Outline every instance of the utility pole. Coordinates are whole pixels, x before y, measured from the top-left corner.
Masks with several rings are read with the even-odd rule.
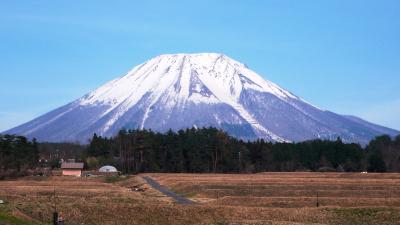
[[[53,200],[54,205],[53,216],[53,225],[58,225],[58,216],[56,201],[56,192],[54,187]]]
[[[239,172],[240,174],[241,172],[241,151],[239,151],[238,154],[238,160],[239,166],[238,164]]]

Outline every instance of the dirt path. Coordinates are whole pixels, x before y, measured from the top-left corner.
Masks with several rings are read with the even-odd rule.
[[[197,203],[184,197],[178,195],[170,190],[164,186],[163,186],[153,179],[147,176],[142,176],[143,179],[150,185],[155,189],[159,191],[168,197],[172,198],[176,203],[184,205],[192,205],[197,204]]]

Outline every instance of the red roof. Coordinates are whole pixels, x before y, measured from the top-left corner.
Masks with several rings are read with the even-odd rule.
[[[83,169],[84,165],[84,163],[72,163],[64,162],[61,164],[61,168],[64,169]]]

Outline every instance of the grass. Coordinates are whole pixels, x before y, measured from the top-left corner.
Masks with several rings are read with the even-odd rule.
[[[0,211],[0,224],[3,225],[37,225],[39,224],[35,223],[25,220],[12,216],[8,214],[2,213]]]
[[[12,211],[8,206],[7,208],[4,204],[0,206],[0,225],[39,225],[39,224],[13,215]]]
[[[370,224],[373,225],[378,224],[383,225],[396,224],[400,224],[400,214],[398,210],[391,209],[385,208],[339,208],[335,209],[327,209],[334,213],[336,218],[335,219],[339,222],[344,225],[366,225]]]
[[[28,177],[10,181],[0,181],[0,199],[7,199],[7,210],[0,210],[0,224],[50,224],[55,199],[58,211],[64,214],[67,224],[161,224],[165,225],[184,224],[271,224],[289,225],[300,224],[330,224],[334,225],[351,224],[400,224],[400,174],[375,174],[305,173],[263,173],[256,174],[146,174],[183,196],[202,203],[195,206],[184,206],[175,204],[158,192],[152,189],[138,176],[132,176],[111,178],[97,177],[82,178],[68,177],[53,177],[37,179]],[[131,192],[131,186],[139,186],[147,190],[144,192]],[[318,191],[320,207],[316,208],[316,195]],[[56,189],[56,200],[52,195]]]
[[[183,192],[179,190],[176,190],[172,189],[172,191],[181,196],[187,198],[195,198],[197,193],[195,192]]]
[[[189,197],[210,207],[234,208],[247,213],[247,218],[264,223],[273,223],[279,221],[289,223],[356,224],[400,224],[398,216],[400,212],[400,174],[370,174],[348,173],[262,173],[259,174],[148,174],[155,179],[179,193],[192,193]],[[264,217],[263,215],[253,216],[258,211],[269,214],[270,218]],[[231,222],[245,219],[236,215],[234,219],[230,218]],[[317,193],[320,208],[316,208],[317,202]],[[302,209],[296,213],[292,211]],[[298,212],[302,214],[294,217]]]
[[[109,177],[105,177],[104,181],[106,182],[104,183],[114,183],[122,181],[129,179],[129,177],[127,176],[107,176]]]

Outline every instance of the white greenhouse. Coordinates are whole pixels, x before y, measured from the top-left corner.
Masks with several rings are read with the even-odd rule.
[[[105,166],[104,166],[99,169],[99,172],[118,172],[117,169],[113,166],[107,165]]]

